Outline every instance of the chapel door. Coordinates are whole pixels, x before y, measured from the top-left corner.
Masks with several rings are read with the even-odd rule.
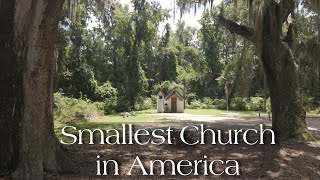
[[[172,113],[176,113],[177,111],[177,97],[172,97],[171,100],[171,111]]]

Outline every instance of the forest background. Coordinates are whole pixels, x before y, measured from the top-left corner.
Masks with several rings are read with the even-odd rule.
[[[216,15],[222,15],[237,22],[245,22],[250,24],[247,1],[234,1],[226,0],[207,8],[202,5],[187,14],[182,15],[179,10],[162,8],[164,2],[152,1],[144,1],[118,2],[114,4],[112,10],[105,15],[101,17],[101,6],[93,1],[80,0],[72,6],[69,1],[65,3],[62,17],[59,26],[55,55],[56,60],[54,83],[54,114],[56,120],[63,122],[89,120],[105,114],[143,110],[155,108],[157,95],[160,90],[167,92],[176,87],[186,98],[186,108],[197,109],[216,109],[227,110],[227,104],[231,110],[242,111],[271,111],[269,94],[262,64],[253,45],[242,37],[233,34],[216,23]],[[287,19],[296,25],[295,51],[301,63],[301,87],[304,106],[308,113],[320,114],[320,63],[318,54],[320,21],[319,15],[311,12],[302,0],[295,10],[295,18]],[[193,15],[200,21],[188,20]],[[226,89],[228,89],[229,101],[226,101]]]

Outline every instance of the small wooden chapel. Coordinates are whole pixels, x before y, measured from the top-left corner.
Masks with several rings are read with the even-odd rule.
[[[166,95],[161,90],[158,94],[157,107],[157,112],[160,113],[182,113],[184,112],[185,98],[181,95],[177,89],[174,89],[171,91]]]

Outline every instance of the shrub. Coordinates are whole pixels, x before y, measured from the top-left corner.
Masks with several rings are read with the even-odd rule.
[[[230,104],[230,109],[234,110],[241,111],[247,110],[246,105],[246,100],[245,102],[244,98],[238,97],[234,97],[236,98],[233,98]]]
[[[216,109],[224,110],[228,109],[227,108],[226,100],[224,99],[214,99],[213,102],[213,104]]]
[[[96,90],[95,91],[95,99],[93,100],[102,101],[107,98],[113,98],[117,96],[117,89],[113,87],[112,86],[110,82],[108,81],[106,82],[100,86],[97,86]]]
[[[117,98],[117,102],[116,105],[117,103],[115,110],[117,112],[126,112],[130,111],[130,104],[126,96],[120,96]]]
[[[187,93],[186,96],[186,101],[190,104],[193,100],[197,100],[197,95],[194,93]]]
[[[264,106],[264,99],[261,97],[253,97],[248,101],[247,105],[247,109],[251,111],[259,111],[263,110]]]
[[[156,95],[151,95],[151,100],[154,108],[156,108],[157,104],[158,96]]]
[[[85,100],[66,97],[64,96],[60,93],[54,93],[54,119],[59,122],[64,123],[79,122],[93,120],[100,117],[103,113],[96,104],[92,103],[90,100],[86,99]]]
[[[304,107],[306,111],[311,111],[316,109],[314,98],[307,97],[306,96],[303,100]]]
[[[186,102],[186,107],[192,109],[209,109],[214,108],[214,100],[208,97],[206,97],[201,100],[195,99],[190,102],[191,103]]]
[[[70,83],[72,84],[71,93],[70,93],[73,97],[78,98],[82,95],[88,98],[93,100],[95,96],[95,92],[98,85],[97,86],[97,81],[95,80],[93,71],[89,68],[85,66],[82,66],[74,70],[72,74]]]
[[[209,97],[204,97],[202,100],[202,108],[209,109],[215,108],[214,107],[214,100]]]
[[[118,101],[117,97],[109,97],[111,98],[106,98],[104,102],[104,112],[105,114],[109,114],[116,113],[116,110],[118,105]]]
[[[151,98],[143,98],[141,97],[137,100],[136,105],[136,110],[142,110],[153,109],[154,107],[154,103]]]
[[[93,104],[97,107],[100,112],[104,112],[104,102],[94,102]]]
[[[188,108],[193,109],[198,109],[202,108],[202,104],[200,100],[192,100],[188,106]]]

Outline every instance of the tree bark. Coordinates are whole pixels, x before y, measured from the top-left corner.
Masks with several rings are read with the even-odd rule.
[[[8,158],[5,162],[6,166],[13,171],[14,168],[13,178],[20,179],[43,179],[43,171],[58,172],[65,170],[70,170],[71,162],[67,157],[60,144],[56,138],[54,132],[52,107],[53,99],[52,97],[54,65],[54,51],[55,39],[63,3],[64,0],[56,0],[52,1],[40,0],[28,0],[4,1],[0,1],[0,12],[9,15],[7,20],[8,25],[1,27],[1,46],[0,44],[1,55],[8,54],[4,59],[8,66],[12,67],[8,74],[15,74],[14,79],[17,81],[11,82],[13,80],[1,81],[1,85],[9,88],[0,91],[2,96],[11,91],[13,99],[17,99],[18,105],[13,107],[9,114],[13,113],[12,118],[2,118],[1,123],[8,124],[9,133],[4,134],[12,140],[13,144],[6,148],[0,151],[6,153],[15,160]],[[9,46],[2,45],[6,37],[10,37],[6,42]],[[6,141],[1,137],[1,145]],[[2,31],[6,27],[7,31]],[[10,119],[15,119],[11,123]]]
[[[260,56],[263,63],[270,92],[272,113],[272,126],[276,133],[283,139],[293,138],[301,140],[312,140],[313,138],[308,131],[305,118],[306,118],[306,113],[303,107],[303,104],[301,96],[300,79],[300,64],[294,55],[291,47],[293,47],[293,41],[292,26],[289,28],[287,37],[282,40],[281,37],[282,31],[283,17],[289,17],[287,11],[292,12],[285,7],[290,7],[294,8],[294,4],[291,6],[284,6],[284,0],[281,5],[273,1],[266,6],[263,15],[260,32],[256,32],[261,35],[262,42],[257,42],[261,54]],[[283,13],[285,15],[278,16]]]
[[[1,58],[0,75],[0,145],[0,175],[9,173],[10,169],[14,168],[18,161],[19,147],[20,144],[18,135],[20,132],[19,124],[22,118],[22,108],[23,104],[22,89],[22,84],[21,63],[17,60],[16,55],[13,50],[13,41],[14,37],[13,28],[14,11],[15,5],[14,1],[10,1],[0,0],[0,54]]]
[[[253,7],[259,10],[256,15],[255,29],[238,24],[222,17],[219,17],[217,22],[232,32],[244,37],[254,43],[259,53],[264,69],[270,93],[272,113],[272,127],[280,139],[286,139],[293,138],[301,140],[313,140],[313,138],[308,131],[305,119],[306,113],[303,107],[300,86],[300,68],[298,59],[296,59],[291,48],[293,45],[293,39],[292,28],[289,28],[289,31],[286,37],[282,39],[282,27],[283,23],[287,18],[294,7],[294,1],[290,0],[285,0],[278,3],[272,0],[264,0],[263,4],[258,2],[259,8]]]

